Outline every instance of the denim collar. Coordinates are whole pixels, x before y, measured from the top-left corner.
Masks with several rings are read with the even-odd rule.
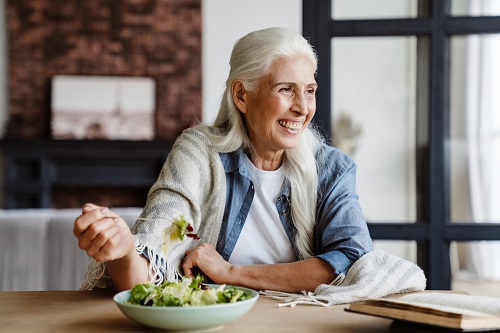
[[[221,160],[226,174],[231,173],[238,173],[247,179],[252,180],[249,172],[245,155],[244,151],[241,149],[236,151],[228,153],[219,153]],[[280,194],[290,198],[290,185],[289,181],[285,178],[285,183]]]

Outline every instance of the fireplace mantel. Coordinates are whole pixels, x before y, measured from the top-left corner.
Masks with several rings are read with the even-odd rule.
[[[27,140],[2,140],[0,144],[2,155],[2,172],[3,208],[9,209],[22,208],[64,208],[54,198],[54,189],[68,188],[78,192],[94,187],[111,187],[126,191],[133,189],[146,192],[156,180],[163,164],[172,146],[172,142],[164,141],[107,141],[85,140],[39,140],[35,141]]]

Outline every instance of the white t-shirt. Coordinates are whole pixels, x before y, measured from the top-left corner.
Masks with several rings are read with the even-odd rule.
[[[281,168],[275,171],[266,171],[257,169],[247,157],[247,162],[254,185],[255,193],[248,215],[240,235],[228,261],[235,265],[258,264],[266,264],[292,262],[296,260],[293,249],[279,217],[276,207],[276,201],[281,191],[284,180],[283,170]]]

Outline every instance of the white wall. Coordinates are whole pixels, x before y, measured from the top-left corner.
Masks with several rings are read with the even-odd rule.
[[[203,37],[202,48],[203,52],[202,61],[202,96],[202,121],[211,123],[216,117],[219,107],[221,97],[225,87],[225,81],[228,75],[230,54],[234,44],[240,37],[254,30],[276,26],[292,28],[300,32],[302,31],[302,0],[202,0]]]

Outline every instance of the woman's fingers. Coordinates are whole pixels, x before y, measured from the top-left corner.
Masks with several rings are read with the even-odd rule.
[[[114,233],[110,233],[106,239],[106,240],[99,249],[97,253],[93,256],[95,260],[100,261],[109,261],[122,258],[131,252],[135,251],[134,245],[134,241],[133,237],[127,227],[126,233],[122,227],[118,227],[113,229]]]
[[[187,251],[182,266],[183,271],[186,276],[193,276],[193,269],[197,267],[216,283],[225,283],[228,276],[229,271],[232,266],[222,258],[212,245],[206,243],[202,243],[196,247]]]
[[[193,277],[193,269],[194,267],[198,267],[198,263],[197,258],[200,256],[196,255],[196,251],[199,251],[199,247],[201,244],[193,248],[189,249],[185,252],[185,256],[183,261],[182,268],[185,276],[189,277]]]
[[[87,203],[82,206],[82,213],[84,214],[90,211],[94,210],[98,208],[104,208],[91,203]]]
[[[79,245],[81,248],[86,250],[88,255],[92,256],[101,249],[108,240],[109,239],[119,232],[119,227],[117,223],[113,217],[104,218],[91,224],[86,230],[81,238]]]
[[[87,254],[98,261],[107,261],[117,259],[122,257],[134,250],[134,240],[129,228],[125,221],[106,207],[102,207],[88,203],[82,207],[82,215],[75,220],[73,232],[77,238],[79,247],[86,251]]]
[[[73,233],[78,237],[86,231],[90,225],[108,216],[109,214],[109,217],[114,216],[118,216],[113,213],[106,207],[101,207],[93,205],[96,208],[90,208],[90,204],[86,204],[82,209],[82,214],[75,220]]]

